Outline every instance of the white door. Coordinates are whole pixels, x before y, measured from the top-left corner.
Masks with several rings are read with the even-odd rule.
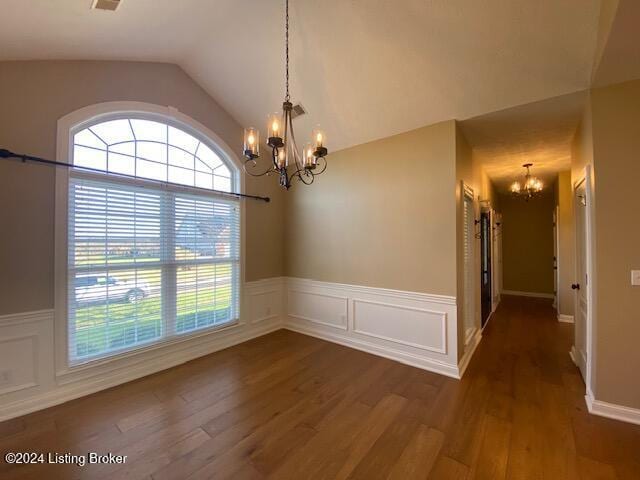
[[[586,181],[583,181],[576,186],[574,199],[576,228],[576,276],[575,283],[571,285],[575,294],[575,336],[574,341],[575,349],[573,353],[574,359],[578,366],[582,374],[584,380],[587,381],[587,322],[588,318],[587,273],[587,236],[587,202]]]

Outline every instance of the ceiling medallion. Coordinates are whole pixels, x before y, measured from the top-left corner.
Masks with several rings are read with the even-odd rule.
[[[289,83],[289,0],[285,0],[285,95],[282,107],[282,115],[278,114],[269,115],[267,129],[268,133],[266,145],[271,149],[271,163],[266,170],[256,172],[260,146],[260,135],[258,130],[252,127],[246,128],[244,132],[244,148],[243,153],[246,158],[244,165],[244,171],[253,176],[261,176],[276,173],[279,178],[279,184],[287,190],[291,187],[292,181],[296,178],[308,186],[313,182],[316,176],[323,173],[327,168],[326,157],[328,151],[325,145],[326,138],[324,132],[316,128],[312,133],[312,141],[308,143],[299,151],[296,141],[292,121],[292,113],[294,107],[290,100]]]
[[[530,174],[530,168],[534,165],[531,163],[527,163],[522,165],[526,170],[524,178],[522,182],[516,181],[513,182],[510,187],[510,192],[517,196],[523,197],[527,201],[543,190],[543,183],[537,178]]]

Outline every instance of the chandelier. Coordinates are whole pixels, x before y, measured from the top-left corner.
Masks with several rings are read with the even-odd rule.
[[[534,165],[531,163],[527,163],[522,165],[526,170],[523,182],[515,181],[510,187],[511,194],[524,197],[527,201],[543,189],[543,183],[537,178],[531,175],[530,168]]]
[[[271,161],[264,171],[259,171],[257,160],[260,154],[260,133],[256,128],[250,127],[244,130],[244,146],[243,153],[246,159],[244,163],[244,170],[251,176],[261,176],[276,173],[279,178],[279,184],[288,190],[291,186],[293,180],[297,179],[308,185],[312,184],[316,175],[322,174],[326,169],[326,156],[329,152],[325,146],[326,138],[324,132],[318,128],[314,129],[312,133],[312,141],[308,143],[299,151],[292,123],[294,107],[290,100],[289,83],[289,0],[285,0],[285,95],[282,107],[282,114],[269,114],[267,128],[268,135],[266,145],[271,149]]]

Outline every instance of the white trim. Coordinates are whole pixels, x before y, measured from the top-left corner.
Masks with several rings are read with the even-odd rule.
[[[5,391],[0,397],[0,421],[12,418],[59,404],[157,372],[271,332],[283,328],[326,340],[454,378],[461,378],[481,338],[481,333],[478,328],[470,341],[467,350],[458,363],[457,358],[456,298],[452,297],[361,286],[354,286],[283,277],[275,277],[243,284],[243,313],[238,324],[232,327],[123,357],[116,360],[74,372],[64,378],[56,377],[53,360],[55,353],[49,346],[54,320],[54,310],[45,310],[0,316],[0,328],[21,329],[8,334],[22,336],[37,335],[37,358],[33,360],[37,368],[37,385],[29,386],[22,384],[18,390]],[[442,314],[445,320],[447,355],[429,350],[423,345],[408,345],[404,336],[387,340],[353,331],[353,309],[351,304],[355,298],[369,303],[398,306],[404,309]],[[348,331],[333,330],[311,324],[306,324],[284,315],[286,311],[286,289],[292,287],[300,289],[302,285],[307,292],[315,294],[318,287],[323,294],[341,293],[352,301],[348,305]]]
[[[287,311],[284,328],[326,340],[455,378],[459,378],[457,332],[457,303],[455,297],[356,285],[350,285],[296,278],[287,278],[287,296],[301,294],[347,300],[347,307],[344,311],[336,305],[328,305],[324,308],[313,307],[310,311]],[[384,308],[396,309],[397,315],[407,314],[406,322],[393,323],[393,311],[387,324],[386,318],[390,315]],[[359,313],[357,305],[368,305],[367,309]],[[290,308],[290,297],[285,305]],[[336,319],[342,319],[339,327]],[[426,336],[424,328],[429,332]]]
[[[351,304],[352,304],[353,324],[353,331],[363,335],[407,346],[443,354],[447,353],[447,313],[421,308],[417,308],[377,301],[366,300],[357,298],[353,298]],[[441,336],[442,348],[434,348],[413,342],[409,342],[394,338],[365,331],[357,327],[356,304],[363,303],[374,305],[385,306],[403,310],[430,314],[439,316],[441,320],[442,338]]]
[[[578,206],[575,201],[576,190],[581,184],[585,184],[586,205],[585,232],[584,244],[586,261],[586,274],[588,281],[578,283],[586,283],[587,309],[586,327],[586,352],[580,355],[586,372],[585,382],[587,395],[593,391],[593,373],[596,362],[594,334],[596,318],[596,298],[594,294],[597,281],[597,275],[595,271],[596,260],[595,235],[595,187],[593,182],[592,167],[589,163],[584,168],[584,176],[574,183],[572,192],[574,200],[574,208]],[[579,312],[578,296],[574,294],[574,314]],[[578,258],[576,257],[575,266],[577,279]],[[579,240],[576,232],[575,239],[576,245]],[[575,248],[576,255],[579,249]]]
[[[84,365],[63,377],[56,377],[53,365],[52,336],[55,310],[45,310],[4,315],[0,315],[0,342],[13,340],[17,338],[34,337],[34,381],[11,386],[0,391],[0,422],[12,418],[46,408],[155,373],[283,328],[283,299],[286,280],[282,276],[243,284],[245,303],[240,321],[230,328],[226,328],[156,346],[152,349],[135,351],[99,364]],[[252,308],[255,303],[272,310],[272,314],[266,315],[258,309]],[[269,292],[267,306],[258,297]]]
[[[68,164],[71,158],[73,135],[78,131],[99,122],[113,119],[134,117],[158,121],[178,128],[192,135],[212,149],[228,164],[232,177],[235,191],[244,193],[244,176],[242,172],[242,163],[232,148],[218,135],[204,125],[173,107],[133,101],[113,101],[87,106],[69,113],[60,118],[57,123],[57,161]],[[62,376],[70,374],[84,365],[71,366],[68,357],[67,269],[68,265],[68,193],[69,173],[68,169],[56,169],[55,199],[54,266],[54,306],[55,314],[54,331],[55,355],[54,364],[57,375]],[[239,264],[240,276],[238,283],[240,287],[239,297],[240,311],[244,306],[244,292],[246,247],[245,226],[246,219],[244,202],[240,202],[240,260]],[[123,355],[116,355],[108,358],[118,359]],[[136,184],[133,179],[126,183]],[[226,329],[234,326],[227,324]],[[105,180],[110,176],[105,173]],[[242,316],[241,310],[237,317]],[[172,343],[171,339],[165,343]],[[148,349],[144,347],[139,350]]]
[[[297,277],[287,277],[287,286],[294,291],[294,287],[326,288],[336,291],[362,293],[426,302],[440,303],[446,305],[456,305],[456,297],[452,296],[397,290],[375,287],[319,281]]]
[[[577,353],[575,346],[573,344],[569,352],[569,355],[573,363],[579,368],[578,358]]]
[[[358,339],[350,338],[328,332],[322,332],[299,325],[294,325],[287,323],[284,328],[296,332],[352,348],[402,363],[457,379],[461,379],[458,367],[437,360],[431,359],[386,347],[382,347],[378,344],[373,343]]]
[[[476,330],[474,334],[471,338],[470,342],[465,351],[465,352],[458,365],[458,378],[462,378],[481,340],[482,336],[482,330]]]
[[[585,398],[589,413],[600,416],[633,424],[640,425],[640,409],[619,405],[598,400],[595,399],[592,392],[588,391]]]
[[[195,359],[272,332],[281,328],[279,322],[251,332],[240,332],[236,335],[229,335],[224,338],[218,338],[208,342],[203,342],[196,346],[192,345],[175,352],[164,352],[155,362],[139,362],[126,368],[114,370],[105,375],[100,375],[60,385],[56,388],[5,405],[0,408],[0,421],[6,420],[66,402],[170,368]]]
[[[572,315],[558,314],[557,317],[558,322],[565,323],[574,323],[574,316]]]
[[[518,296],[538,298],[553,299],[555,295],[550,293],[530,292],[520,291],[506,290],[502,290],[501,294],[506,295]]]
[[[28,323],[31,323],[51,320],[53,315],[53,309],[46,309],[44,310],[32,311],[28,312],[0,315],[0,327],[15,325],[24,325]]]
[[[344,302],[344,323],[338,324],[324,321],[312,317],[290,312],[289,304],[287,304],[287,314],[291,317],[300,319],[320,325],[341,330],[347,330],[348,328],[347,322],[348,310],[348,297],[344,296],[312,292],[298,289],[288,289],[287,297],[292,293],[306,295],[311,295],[323,297],[341,301]]]

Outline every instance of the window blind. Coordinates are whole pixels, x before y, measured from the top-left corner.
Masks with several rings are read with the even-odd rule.
[[[463,239],[464,291],[464,310],[465,344],[469,339],[469,335],[473,330],[475,322],[475,296],[473,276],[475,269],[473,252],[475,233],[475,227],[473,205],[473,198],[464,193],[463,207],[464,237]]]
[[[214,194],[193,194],[167,188],[144,187],[107,178],[97,179],[80,176],[69,179],[68,242],[68,333],[69,363],[73,365],[159,342],[168,341],[194,332],[230,324],[239,318],[240,238],[240,208],[237,200],[219,197]]]

